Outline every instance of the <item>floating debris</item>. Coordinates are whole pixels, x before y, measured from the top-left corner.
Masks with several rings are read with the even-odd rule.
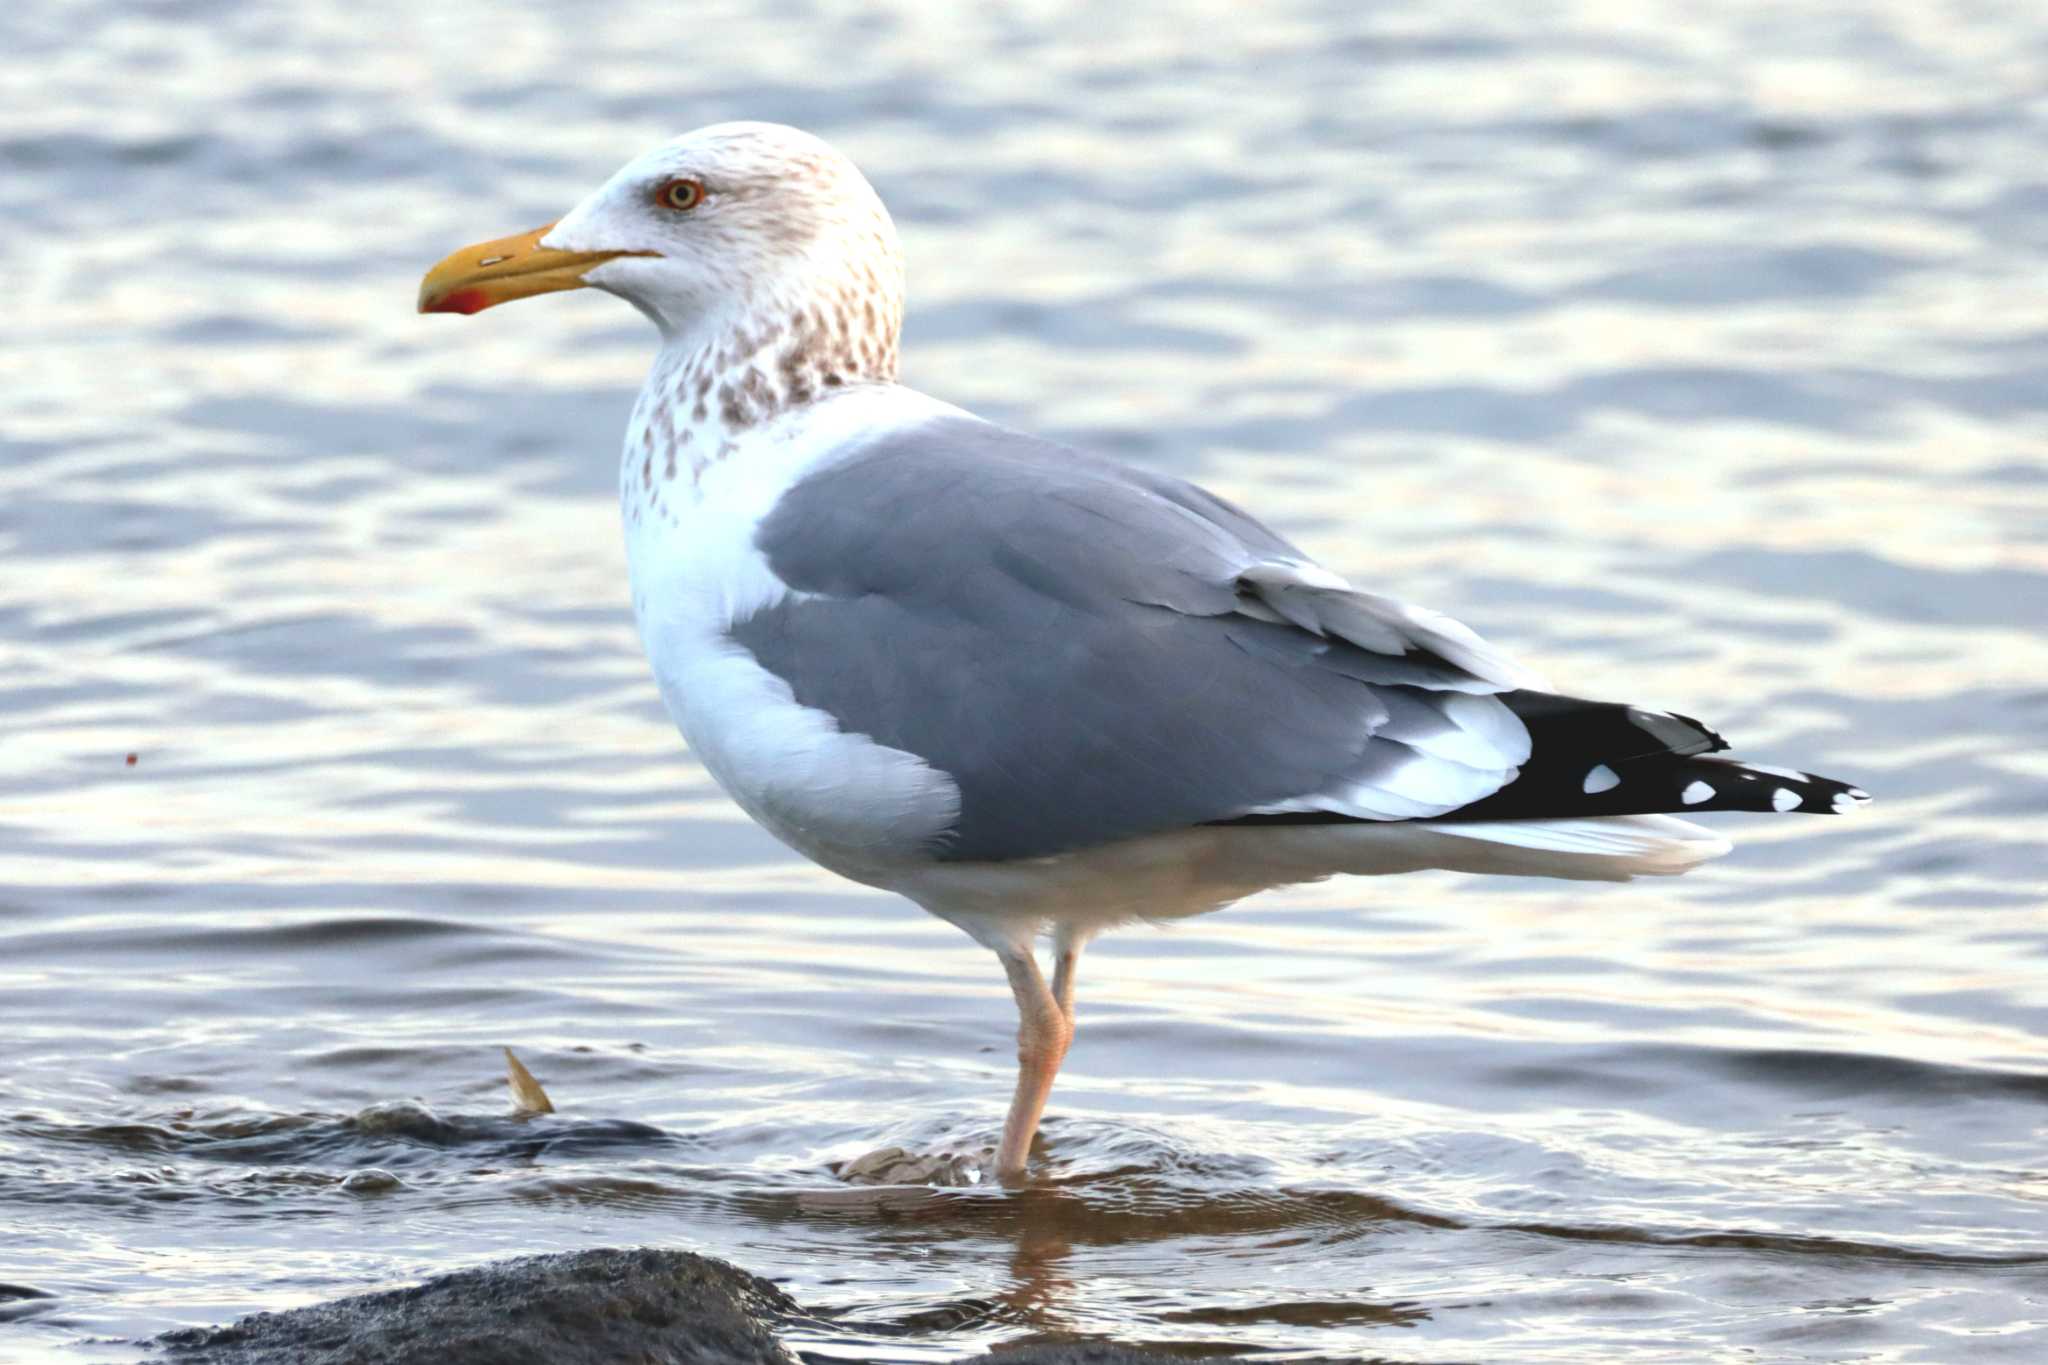
[[[555,1107],[544,1089],[508,1046],[504,1051],[507,1064],[507,1077],[512,1096],[515,1114],[525,1115],[555,1112]]]

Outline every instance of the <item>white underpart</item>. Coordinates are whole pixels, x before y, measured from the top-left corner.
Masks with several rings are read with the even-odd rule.
[[[1045,859],[1009,864],[938,863],[904,871],[891,887],[992,947],[1022,947],[1052,924],[1093,932],[1131,922],[1160,921],[1207,912],[1259,891],[1341,875],[1389,875],[1436,869],[1478,874],[1617,881],[1643,875],[1677,875],[1730,850],[1729,842],[1708,830],[1667,815],[1524,822],[1388,822],[1330,825],[1195,828],[1131,840]]]
[[[670,517],[629,520],[626,541],[636,621],[666,707],[706,769],[747,812],[783,841],[827,867],[862,881],[885,881],[897,849],[928,840],[953,822],[960,804],[957,786],[917,757],[841,731],[829,713],[797,704],[787,683],[761,666],[726,634],[733,623],[793,594],[752,542],[757,526],[783,493],[804,475],[858,451],[872,436],[958,411],[897,385],[855,387],[736,436],[732,455],[703,471],[693,488],[676,494]]]
[[[1614,859],[1608,876],[1675,874],[1731,850],[1732,846],[1725,838],[1700,826],[1665,814],[1562,820],[1498,822],[1455,822],[1435,827],[1454,836],[1512,846],[1537,853]],[[1550,872],[1542,859],[1532,858],[1527,868],[1502,867],[1493,870],[1518,871],[1525,875],[1589,876],[1586,871]]]

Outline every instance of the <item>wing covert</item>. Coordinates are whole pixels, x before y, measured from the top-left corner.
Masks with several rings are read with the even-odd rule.
[[[946,418],[880,440],[793,486],[760,525],[755,543],[791,593],[730,627],[734,640],[788,684],[797,702],[829,713],[842,729],[918,756],[960,786],[961,815],[936,855],[961,860],[1026,858],[1255,813],[1320,810],[1370,819],[1427,818],[1483,798],[1509,781],[1528,752],[1528,731],[1492,696],[1524,674],[1457,622],[1351,589],[1276,534],[1204,490],[965,418]]]

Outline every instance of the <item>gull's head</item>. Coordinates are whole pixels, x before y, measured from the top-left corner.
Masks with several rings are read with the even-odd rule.
[[[419,311],[473,313],[514,299],[590,285],[625,298],[654,320],[667,337],[757,331],[793,324],[841,334],[851,343],[870,333],[893,361],[902,297],[902,265],[893,224],[876,194],[852,163],[811,134],[773,123],[725,123],[698,129],[635,158],[558,221],[540,229],[467,247],[438,263],[421,282]]]

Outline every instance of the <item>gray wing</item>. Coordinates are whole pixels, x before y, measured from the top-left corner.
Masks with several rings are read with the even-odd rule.
[[[828,712],[843,730],[916,755],[959,785],[962,812],[935,855],[956,860],[1022,859],[1249,814],[1326,810],[1369,819],[1426,818],[1482,798],[1512,779],[1529,746],[1521,721],[1490,694],[1531,681],[1458,623],[1348,588],[1279,536],[1205,490],[962,417],[887,437],[795,485],[761,523],[755,541],[792,595],[734,624],[732,638],[789,685],[798,702]]]

